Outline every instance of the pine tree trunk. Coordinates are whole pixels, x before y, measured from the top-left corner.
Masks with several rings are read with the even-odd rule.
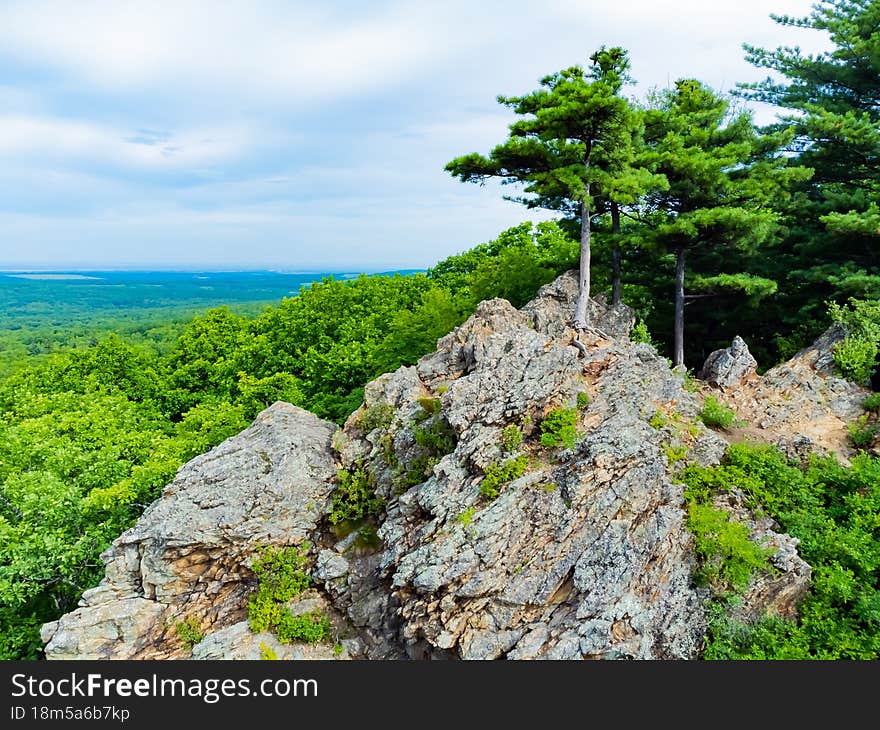
[[[674,332],[674,347],[673,362],[674,366],[684,365],[684,286],[686,249],[682,247],[676,250],[675,297]]]
[[[613,238],[612,261],[612,292],[611,305],[618,305],[621,301],[621,253],[618,241],[620,230],[620,213],[618,205],[615,201],[611,201],[612,234]]]
[[[590,208],[585,198],[581,205],[581,230],[580,253],[579,290],[573,325],[576,330],[585,330],[589,325],[590,270],[591,244],[590,237],[591,233],[590,226]],[[589,183],[586,187],[586,198],[589,199]]]

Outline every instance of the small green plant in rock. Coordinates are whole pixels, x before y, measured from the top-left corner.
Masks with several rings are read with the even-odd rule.
[[[264,642],[260,642],[261,659],[266,660],[278,660],[278,656],[276,652],[269,646]]]
[[[258,590],[249,600],[248,615],[251,629],[257,633],[271,629],[277,624],[282,612],[282,604],[298,595],[310,586],[311,580],[306,570],[309,546],[307,542],[299,546],[279,548],[265,547],[251,566],[259,581]]]
[[[653,345],[651,335],[645,322],[640,319],[631,329],[629,337],[632,342]]]
[[[717,591],[733,590],[742,593],[747,587],[751,577],[756,571],[770,570],[768,559],[774,552],[756,544],[751,540],[746,526],[731,519],[729,513],[691,500],[688,505],[687,525],[694,537],[695,551],[701,564],[695,574],[695,581],[712,586]]]
[[[866,398],[862,404],[863,408],[867,411],[875,412],[880,412],[880,392],[874,393]]]
[[[358,464],[352,471],[340,470],[337,476],[337,485],[332,494],[332,509],[328,518],[331,523],[335,525],[345,522],[356,523],[379,514],[384,506],[384,501],[375,494],[375,485],[372,473],[365,466]]]
[[[576,426],[577,418],[577,413],[575,409],[567,408],[558,408],[551,411],[541,423],[541,444],[547,447],[562,446],[573,449],[577,436]]]
[[[395,408],[389,404],[383,403],[378,403],[368,408],[363,412],[358,421],[358,426],[364,433],[368,433],[377,428],[387,428],[393,421],[395,413]]]
[[[658,409],[654,413],[651,417],[649,421],[649,425],[656,430],[659,430],[663,428],[667,425],[667,422],[663,412]]]
[[[441,399],[434,397],[422,397],[417,400],[422,411],[414,418],[418,422],[424,421],[439,413],[441,408]]]
[[[591,401],[589,393],[582,391],[577,394],[577,402],[576,400],[577,409],[582,410],[588,407]]]
[[[433,418],[426,426],[413,426],[413,438],[418,445],[435,456],[441,456],[452,452],[456,444],[455,434],[451,426],[442,418]]]
[[[735,422],[735,412],[730,408],[722,404],[713,396],[708,396],[705,401],[699,415],[700,420],[708,427],[725,429]]]
[[[276,626],[276,634],[279,641],[284,644],[296,641],[314,644],[319,643],[329,637],[331,633],[331,627],[328,617],[319,611],[295,615],[288,609],[283,609]]]
[[[521,429],[515,424],[512,424],[505,427],[502,432],[501,445],[504,451],[511,453],[515,451],[523,442],[523,434]]]
[[[663,446],[663,452],[665,455],[669,464],[672,465],[687,458],[688,448],[683,445],[672,446],[668,444]]]
[[[470,525],[476,512],[473,507],[469,507],[464,511],[457,516],[456,520],[466,528]]]
[[[491,500],[495,499],[498,495],[502,486],[520,477],[528,467],[528,457],[523,454],[515,458],[510,459],[502,463],[495,462],[486,467],[483,480],[480,485],[480,494],[484,497]]]
[[[196,618],[191,616],[175,622],[174,627],[178,637],[187,649],[191,649],[203,639],[205,635],[201,630],[200,623]]]
[[[340,643],[336,643],[333,648],[333,655],[336,657],[340,657],[344,651],[344,646]]]
[[[853,446],[857,448],[864,449],[870,447],[873,443],[876,437],[879,426],[868,423],[867,416],[863,415],[854,423],[847,425],[850,440]]]

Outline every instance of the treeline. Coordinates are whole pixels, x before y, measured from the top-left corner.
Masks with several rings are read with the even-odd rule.
[[[501,295],[521,306],[540,287],[577,262],[577,244],[554,222],[514,227],[489,243],[443,261],[428,274],[363,277],[348,281],[325,279],[251,318],[220,307],[190,321],[179,335],[160,347],[110,334],[91,347],[68,350],[26,362],[0,382],[0,660],[40,656],[39,625],[75,608],[82,591],[96,584],[103,572],[98,555],[154,500],[183,463],[246,427],[260,410],[281,398],[341,423],[361,403],[364,384],[377,375],[412,362],[435,348],[436,340],[466,318],[479,300]]]
[[[485,155],[473,153],[452,160],[446,170],[463,181],[480,182],[490,177],[519,185],[523,204],[557,211],[570,221],[581,242],[584,285],[597,284],[638,307],[674,362],[698,368],[708,354],[738,333],[747,340],[766,367],[805,345],[827,325],[826,301],[875,300],[880,293],[880,91],[880,7],[871,0],[829,0],[817,3],[808,18],[775,17],[778,23],[828,33],[834,49],[829,53],[808,57],[795,48],[768,50],[746,46],[747,60],[776,74],[774,79],[739,87],[736,99],[727,98],[694,79],[683,79],[638,101],[624,96],[632,77],[625,49],[600,47],[585,67],[574,66],[546,76],[534,92],[497,99],[517,115],[506,139]],[[759,129],[741,100],[773,103],[783,112],[778,123]],[[585,315],[581,310],[572,317],[578,325]]]

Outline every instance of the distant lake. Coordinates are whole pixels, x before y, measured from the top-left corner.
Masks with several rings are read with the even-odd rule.
[[[149,271],[16,271],[0,271],[0,329],[42,326],[63,326],[73,322],[82,322],[97,318],[137,315],[194,312],[221,305],[228,305],[235,310],[253,311],[257,303],[277,303],[283,298],[297,295],[302,287],[329,276],[339,279],[350,279],[358,276],[358,272],[309,272],[287,273],[267,271],[197,272]],[[407,275],[413,271],[400,271]]]

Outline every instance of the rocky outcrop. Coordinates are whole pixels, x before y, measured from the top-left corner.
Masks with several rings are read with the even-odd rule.
[[[798,353],[791,359],[769,370],[762,377],[749,377],[737,385],[732,385],[724,392],[724,401],[736,410],[738,418],[748,426],[747,433],[750,437],[776,445],[792,458],[805,459],[814,451],[833,453],[845,460],[851,453],[846,426],[863,414],[862,405],[869,391],[834,374],[832,348],[843,336],[842,330],[834,325],[812,345]]]
[[[47,658],[256,658],[273,653],[280,658],[461,658],[466,659],[691,658],[699,655],[705,631],[706,590],[693,585],[694,545],[687,527],[682,486],[674,474],[685,461],[712,466],[723,456],[727,441],[698,422],[699,398],[650,346],[628,341],[634,315],[628,307],[591,302],[592,333],[580,336],[587,353],[580,358],[567,324],[577,293],[576,277],[567,274],[541,289],[537,298],[519,311],[500,298],[481,303],[472,317],[438,342],[436,352],[366,385],[364,403],[341,430],[291,405],[274,404],[247,430],[185,466],[156,503],[105,553],[106,577],[77,610],[44,627]],[[271,633],[252,634],[245,618],[248,597],[256,585],[249,565],[262,546],[300,544],[309,541],[313,590],[287,607],[293,612],[319,610],[332,618],[334,645],[280,644]],[[789,616],[809,578],[809,567],[796,556],[796,542],[756,518],[734,500],[727,508],[774,551],[775,572],[755,578],[742,617],[748,621],[766,611]],[[346,536],[334,533],[327,519],[340,467],[366,480],[385,505],[376,522]],[[171,628],[179,618],[195,618],[205,635],[190,651]],[[550,439],[541,424],[552,413],[574,419],[572,432]]]
[[[757,366],[757,362],[750,352],[742,337],[736,336],[728,348],[714,351],[709,355],[697,377],[710,384],[725,389],[739,385],[747,379],[755,375]]]
[[[85,592],[78,609],[43,627],[42,634],[47,658],[158,658],[181,655],[181,643],[173,626],[177,620],[193,619],[206,631],[216,624],[227,625],[243,618],[247,597],[255,584],[248,566],[262,545],[293,545],[314,538],[317,523],[328,510],[330,492],[337,468],[330,445],[336,426],[290,404],[278,403],[263,412],[248,429],[182,467],[176,478],[130,530],[120,536],[103,556],[107,575],[97,588]]]

